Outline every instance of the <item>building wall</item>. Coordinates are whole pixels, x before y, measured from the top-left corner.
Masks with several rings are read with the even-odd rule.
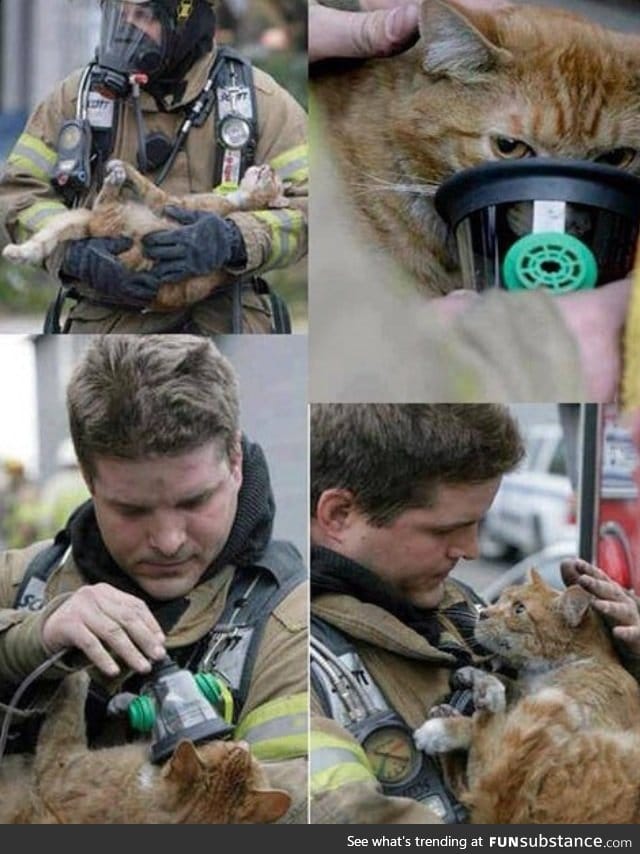
[[[99,30],[99,5],[97,0],[3,0],[0,4],[0,163],[19,134],[29,113],[52,89],[57,81],[64,78],[70,71],[85,64],[92,56],[97,42]]]

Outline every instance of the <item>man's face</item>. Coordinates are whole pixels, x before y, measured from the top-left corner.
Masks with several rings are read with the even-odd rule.
[[[219,442],[212,441],[194,450],[173,456],[159,456],[130,461],[117,458],[99,457],[95,463],[95,474],[88,484],[93,498],[99,527],[107,549],[120,568],[151,596],[159,600],[168,600],[185,595],[191,590],[226,543],[236,514],[238,494],[242,481],[242,460],[241,449],[230,461]]]
[[[162,44],[162,25],[149,5],[143,5],[125,2],[122,5],[122,15],[124,22],[134,26],[158,44]]]
[[[438,606],[443,597],[445,580],[461,558],[474,558],[478,556],[477,532],[479,522],[490,507],[501,481],[499,477],[476,485],[441,485],[436,492],[435,502],[428,508],[409,509],[402,512],[389,524],[383,527],[374,527],[358,510],[352,510],[349,521],[343,532],[342,553],[364,566],[395,588],[397,593],[418,607],[431,608]]]

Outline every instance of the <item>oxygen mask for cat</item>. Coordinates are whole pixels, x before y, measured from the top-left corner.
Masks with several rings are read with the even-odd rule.
[[[126,713],[132,729],[145,733],[151,733],[151,762],[160,763],[172,754],[180,740],[189,739],[195,743],[228,737],[233,729],[231,722],[233,703],[231,695],[225,684],[211,673],[201,672],[194,674],[177,666],[169,656],[154,664],[150,676],[139,695],[127,693],[118,694],[110,701],[108,709],[110,714]]]
[[[546,290],[559,295],[600,286],[626,276],[633,266],[640,224],[640,178],[613,167],[589,162],[543,158],[486,164],[463,171],[442,183],[435,197],[436,209],[455,234],[464,288],[479,291],[496,287],[512,291]]]

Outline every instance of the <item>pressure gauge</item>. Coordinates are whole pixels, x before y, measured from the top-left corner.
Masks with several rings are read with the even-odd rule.
[[[236,149],[241,149],[248,143],[251,137],[251,127],[248,121],[240,115],[228,115],[222,121],[220,129],[220,137],[222,142],[227,148]]]

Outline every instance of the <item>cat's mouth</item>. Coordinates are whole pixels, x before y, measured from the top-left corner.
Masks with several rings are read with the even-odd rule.
[[[512,645],[509,637],[501,634],[496,635],[482,622],[478,622],[475,627],[474,632],[475,639],[484,647],[490,651],[498,655],[503,655],[511,651]]]

